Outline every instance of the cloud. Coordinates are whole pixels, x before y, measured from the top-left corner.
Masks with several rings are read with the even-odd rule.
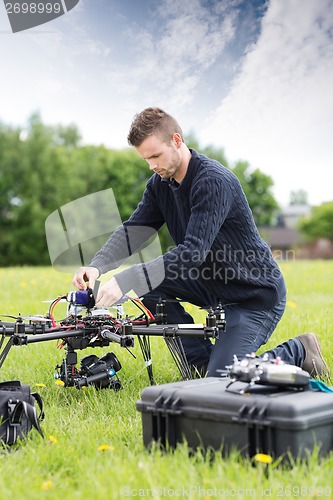
[[[22,122],[32,111],[41,108],[43,118],[52,121],[76,121],[86,141],[97,143],[103,142],[115,148],[126,145],[127,129],[134,113],[148,105],[161,105],[187,122],[190,109],[201,107],[201,114],[206,96],[214,94],[214,82],[209,79],[209,73],[219,68],[220,60],[226,49],[236,39],[240,2],[200,0],[162,0],[158,2],[148,0],[140,10],[135,1],[130,0],[120,5],[112,5],[108,2],[99,1],[98,6],[102,14],[97,23],[96,10],[87,2],[80,2],[80,9],[73,9],[73,14],[65,16],[50,25],[51,33],[31,32],[23,48],[22,37],[8,40],[17,45],[14,58],[12,49],[8,49],[9,59],[6,81],[1,84],[5,90],[15,88],[19,72],[23,72],[30,77],[25,79],[25,92],[16,103],[1,108],[3,116]],[[61,101],[48,100],[50,88],[40,82],[62,80],[64,90]],[[201,115],[195,118],[201,124]],[[205,95],[199,96],[202,88]]]
[[[181,71],[186,71],[193,65],[197,65],[203,71],[212,64],[221,53],[226,45],[233,37],[235,33],[233,24],[234,16],[234,11],[224,17],[217,15],[215,3],[208,5],[205,1],[191,0],[191,2],[165,0],[159,8],[159,11],[165,19],[166,23],[161,37],[157,39],[156,47],[158,51],[162,56],[168,67],[170,66]]]
[[[227,157],[234,160],[242,158],[265,172],[270,172],[276,181],[279,198],[286,202],[289,198],[289,190],[285,183],[290,184],[292,190],[305,189],[314,201],[319,200],[325,190],[322,182],[316,192],[313,180],[313,169],[326,175],[332,166],[333,150],[330,136],[333,128],[333,95],[331,91],[333,80],[333,2],[329,0],[309,0],[305,3],[301,0],[271,0],[267,12],[262,21],[261,35],[255,45],[249,48],[239,74],[233,83],[231,90],[207,121],[202,136],[205,141],[224,145]],[[326,199],[333,199],[327,188]]]
[[[156,4],[151,14],[151,18],[142,29],[135,23],[128,25],[127,32],[128,42],[133,49],[131,60],[122,65],[118,63],[111,68],[108,75],[109,80],[117,83],[118,88],[121,93],[126,93],[127,97],[138,94],[151,102],[163,101],[169,108],[184,106],[192,100],[196,87],[208,68],[212,66],[230,40],[235,36],[234,11],[222,18],[215,2],[211,3],[197,0],[164,0]]]
[[[0,85],[1,120],[22,123],[34,111],[40,109],[46,123],[77,123],[85,142],[119,148],[125,146],[128,128],[134,113],[150,105],[162,106],[179,119],[185,133],[194,132],[200,144],[211,143],[224,148],[230,162],[243,159],[274,178],[278,200],[288,198],[289,190],[304,189],[311,194],[311,200],[330,198],[329,183],[321,182],[315,195],[315,183],[312,174],[314,167],[317,175],[326,176],[332,165],[331,131],[333,127],[333,96],[331,89],[333,78],[333,13],[332,0],[274,0],[266,1],[248,0],[147,0],[139,5],[137,1],[115,2],[96,0],[94,4],[81,0],[79,8],[49,24],[50,31],[33,30],[28,34],[4,36],[3,66],[7,69]]]

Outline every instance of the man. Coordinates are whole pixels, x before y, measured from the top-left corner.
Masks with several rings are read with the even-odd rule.
[[[233,360],[234,354],[239,358],[256,351],[268,340],[285,311],[286,291],[283,275],[273,258],[269,248],[259,235],[244,193],[237,178],[229,169],[186,146],[180,126],[174,118],[160,108],[148,108],[135,116],[128,135],[128,141],[148,164],[153,174],[148,181],[141,202],[124,226],[126,230],[137,227],[148,227],[158,230],[165,222],[176,246],[160,257],[142,265],[136,265],[119,273],[100,288],[97,298],[97,305],[107,307],[115,303],[132,288],[140,296],[148,276],[154,278],[149,281],[149,293],[144,292],[143,302],[154,313],[156,304],[160,297],[171,300],[167,302],[169,323],[190,323],[194,321],[184,309],[178,299],[203,307],[215,307],[220,301],[225,308],[227,323],[226,332],[221,332],[214,346],[208,339],[181,339],[190,365],[202,371],[208,370],[208,376],[218,376]],[[286,362],[302,367],[313,375],[320,375],[328,371],[321,354],[315,334],[302,334],[268,352],[270,357],[280,357]],[[126,238],[124,231],[117,230],[95,256],[89,266],[78,269],[74,275],[73,284],[80,289],[86,288],[86,280],[93,289],[95,280],[102,274],[118,266]],[[162,281],[152,285],[162,258],[165,275]]]

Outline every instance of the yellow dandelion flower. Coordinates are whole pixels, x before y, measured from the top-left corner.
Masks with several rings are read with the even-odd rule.
[[[56,385],[63,386],[65,385],[63,381],[58,379],[55,381],[55,383]]]
[[[37,387],[41,387],[39,388],[46,387],[46,385],[42,383],[38,383],[34,385]]]
[[[58,442],[57,438],[56,438],[52,435],[50,435],[49,438],[49,442],[53,444],[57,443]]]
[[[256,462],[258,462],[266,464],[270,464],[272,461],[272,457],[269,455],[268,454],[258,453],[253,457]]]
[[[295,302],[291,301],[287,301],[286,305],[289,307],[294,308],[298,307],[297,306]]]
[[[114,447],[109,445],[100,445],[98,448],[99,451],[105,451],[107,450],[114,451]]]
[[[44,490],[49,490],[52,486],[52,482],[50,480],[48,481],[44,481],[41,485],[41,490],[46,491]]]

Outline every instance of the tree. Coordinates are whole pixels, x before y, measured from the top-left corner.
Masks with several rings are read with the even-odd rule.
[[[73,197],[73,193],[76,192],[77,176],[72,174],[71,164],[73,160],[73,151],[61,137],[62,133],[66,136],[66,128],[48,127],[43,124],[38,113],[34,113],[29,119],[25,133],[22,135],[22,129],[12,129],[8,127],[0,127],[0,145],[2,153],[0,160],[0,176],[1,180],[0,191],[1,197],[0,208],[1,216],[0,265],[19,265],[23,264],[38,265],[48,264],[49,260],[44,229],[45,220],[51,212]],[[73,142],[72,136],[71,147]]]
[[[17,181],[18,183],[20,178],[19,157],[18,151],[20,144],[20,136],[21,130],[17,128],[8,127],[4,125],[0,124],[0,219],[2,222],[2,230],[8,224],[11,218],[13,207],[21,201],[18,196]]]
[[[63,145],[67,147],[76,147],[78,146],[81,139],[81,136],[79,131],[76,125],[72,124],[65,127],[61,125],[59,125],[56,129],[55,128],[56,132],[57,139],[60,145]]]
[[[0,215],[1,219],[0,242],[0,266],[19,265],[46,265],[50,263],[45,234],[45,221],[50,214],[64,205],[84,196],[109,188],[113,189],[121,218],[125,220],[130,216],[140,200],[147,181],[151,174],[146,162],[141,159],[133,149],[111,150],[103,146],[81,145],[79,132],[75,124],[52,126],[48,126],[43,123],[39,113],[34,113],[29,119],[25,128],[13,128],[0,123]],[[246,162],[240,162],[232,169],[229,165],[223,149],[214,146],[200,147],[193,133],[186,141],[188,145],[219,161],[234,172],[239,178],[247,197],[257,224],[268,224],[277,205],[270,192],[273,180],[258,170],[251,172]],[[173,244],[164,226],[160,235],[164,250]]]
[[[271,177],[265,174],[258,169],[251,172],[249,164],[246,162],[238,162],[234,168],[233,171],[240,181],[246,196],[255,221],[258,226],[270,226],[274,220],[276,211],[279,207],[271,191],[274,183]]]
[[[308,217],[304,218],[299,221],[299,228],[307,237],[311,239],[324,238],[328,239],[333,242],[333,201],[329,202],[325,202],[319,206],[313,207],[312,214]]]

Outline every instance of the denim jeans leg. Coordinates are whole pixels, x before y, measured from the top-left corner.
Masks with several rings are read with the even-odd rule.
[[[286,300],[284,298],[280,303],[271,310],[265,310],[261,311],[245,309],[239,305],[225,306],[226,320],[226,332],[221,332],[212,350],[208,368],[208,372],[209,376],[220,376],[226,373],[226,366],[231,365],[236,355],[239,360],[248,354],[255,353],[262,345],[266,343],[275,329],[284,312]]]
[[[302,367],[305,359],[305,351],[303,346],[299,339],[293,338],[285,342],[270,350],[265,352],[263,355],[266,354],[271,358],[275,358],[280,357],[283,362],[301,367]]]

